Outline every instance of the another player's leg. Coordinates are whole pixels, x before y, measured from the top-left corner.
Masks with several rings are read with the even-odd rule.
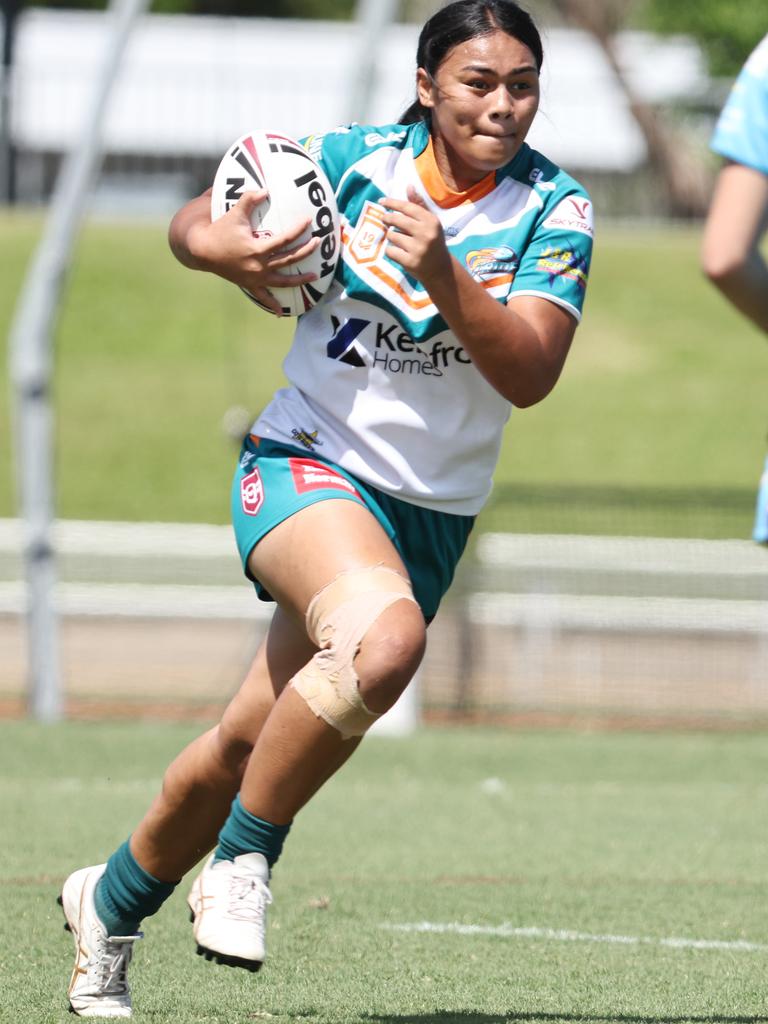
[[[289,614],[305,617],[309,637],[320,649],[294,677],[280,695],[261,730],[213,856],[195,884],[190,900],[195,917],[195,935],[200,952],[223,963],[257,969],[265,955],[265,912],[270,900],[268,881],[295,814],[351,754],[370,725],[397,700],[417,668],[424,650],[425,622],[413,598],[404,566],[388,538],[370,513],[354,503],[330,500],[301,511],[275,528],[254,549],[249,566]]]
[[[220,724],[191,743],[174,761],[165,774],[162,790],[129,841],[115,852],[107,863],[75,871],[65,882],[60,901],[75,942],[76,958],[69,989],[70,1006],[81,1016],[128,1017],[132,1011],[127,972],[141,920],[156,912],[175,887],[177,881],[213,847],[240,783],[247,759],[262,725],[282,688],[314,651],[303,630],[277,610],[267,638],[257,654],[245,682],[225,712]]]

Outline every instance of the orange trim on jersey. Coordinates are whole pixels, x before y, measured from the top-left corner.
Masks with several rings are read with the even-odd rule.
[[[368,271],[379,279],[405,301],[407,305],[416,310],[420,310],[434,304],[431,298],[428,294],[421,298],[416,299],[407,292],[397,281],[378,266],[369,266]],[[508,274],[483,281],[479,281],[483,288],[488,289],[512,283],[514,275]]]
[[[430,296],[426,295],[422,298],[418,299],[414,299],[398,282],[381,268],[377,266],[369,266],[368,271],[377,277],[397,294],[410,306],[414,309],[422,309],[434,304]]]
[[[504,274],[488,280],[480,280],[479,282],[484,288],[489,289],[512,283],[514,278],[514,274]]]
[[[392,276],[379,266],[369,264],[367,271],[375,276],[405,301],[407,305],[416,310],[423,309],[433,303],[428,295],[418,299],[413,298]],[[514,279],[514,274],[503,274],[490,279],[477,281],[486,289],[511,284]],[[343,224],[341,230],[342,241],[346,246],[352,237]]]
[[[492,191],[496,184],[496,172],[492,171],[468,190],[457,192],[450,189],[443,178],[436,161],[431,135],[427,147],[414,161],[415,167],[423,184],[433,201],[442,208],[447,209],[477,202]]]

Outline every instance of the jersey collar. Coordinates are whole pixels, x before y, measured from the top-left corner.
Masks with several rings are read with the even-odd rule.
[[[447,209],[476,202],[491,192],[496,184],[496,171],[492,171],[466,191],[453,191],[446,184],[438,167],[435,156],[432,138],[430,134],[426,147],[414,161],[417,172],[424,186],[431,198],[439,207]]]

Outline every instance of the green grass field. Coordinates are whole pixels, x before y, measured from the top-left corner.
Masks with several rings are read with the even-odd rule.
[[[257,977],[207,963],[195,956],[181,887],[156,918],[149,920],[132,969],[136,1021],[157,1024],[247,1024],[261,1019],[336,1024],[501,1024],[508,1021],[751,1024],[768,1020],[767,817],[768,748],[760,735],[526,734],[428,730],[408,740],[372,738],[300,816],[275,874],[269,932],[270,960]],[[193,734],[188,725],[72,723],[55,727],[3,722],[0,726],[0,812],[5,840],[0,876],[0,1022],[68,1022],[65,994],[73,950],[54,899],[68,871],[106,856],[127,834],[155,791],[165,763]],[[420,923],[435,926],[431,932],[400,928]]]
[[[561,382],[545,403],[512,416],[497,475],[497,490],[483,521],[490,528],[742,536],[749,532],[754,490],[763,460],[766,423],[763,381],[768,369],[768,353],[761,338],[702,280],[697,263],[697,229],[600,229],[585,318]],[[56,405],[59,512],[63,517],[226,522],[228,517],[228,487],[236,448],[221,428],[226,409],[237,405],[256,413],[281,382],[280,366],[291,328],[254,309],[231,284],[178,267],[167,250],[164,224],[92,223],[82,233],[68,284],[57,337]],[[41,222],[34,215],[0,213],[0,345],[4,344],[12,309]],[[0,480],[11,481],[7,388],[0,393]],[[0,486],[0,516],[13,514],[12,487]]]

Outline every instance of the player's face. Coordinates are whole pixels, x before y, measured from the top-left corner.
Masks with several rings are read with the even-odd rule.
[[[537,111],[539,102],[539,75],[533,53],[525,44],[497,29],[491,33],[467,40],[450,50],[432,79],[422,68],[417,73],[417,87],[421,104],[431,109],[433,135],[436,159],[447,184],[458,190],[464,190],[512,160],[522,145]]]

